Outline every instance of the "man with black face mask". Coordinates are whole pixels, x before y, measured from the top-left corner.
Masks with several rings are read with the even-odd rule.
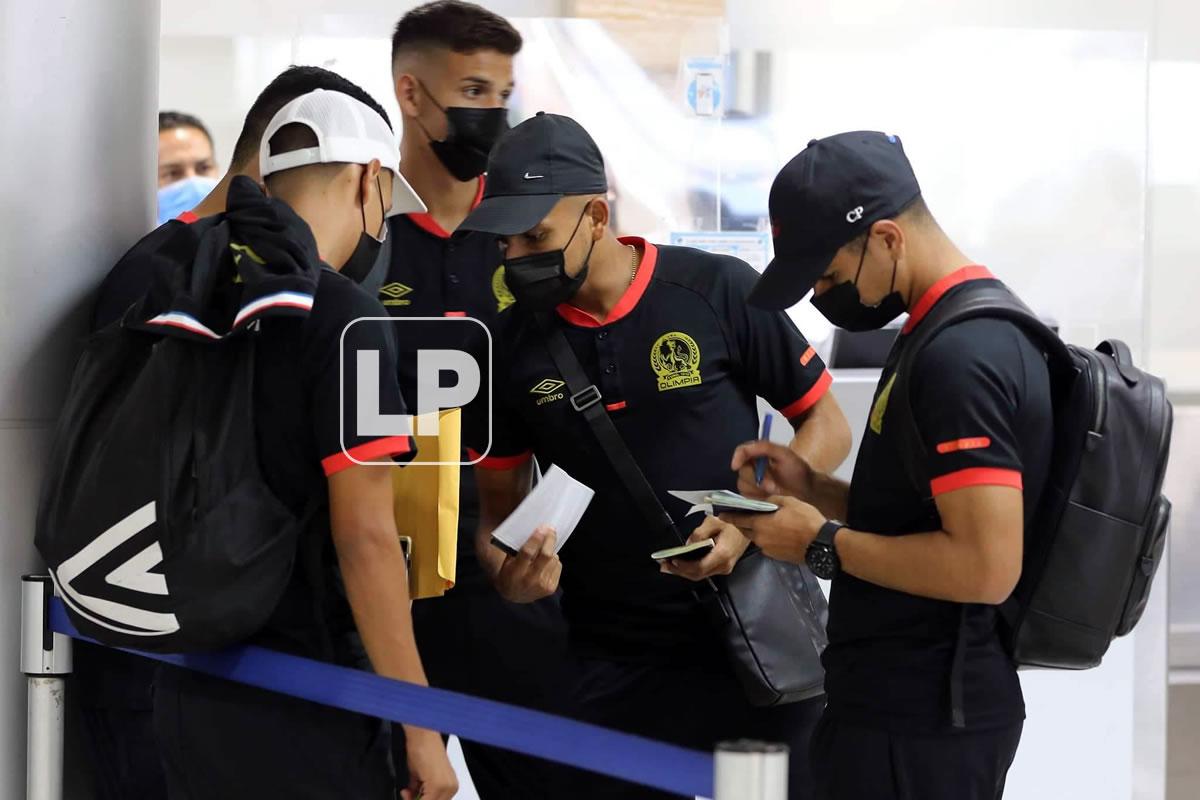
[[[382,353],[376,378],[381,413],[406,413],[394,369],[395,341],[388,326],[351,323],[383,313],[378,303],[337,270],[357,258],[368,258],[389,216],[422,209],[422,203],[400,175],[394,135],[380,108],[338,91],[316,90],[287,103],[272,117],[262,137],[259,164],[269,198],[245,175],[232,180],[225,211],[179,232],[204,238],[217,226],[227,226],[236,255],[220,263],[227,280],[218,280],[204,318],[232,320],[263,313],[255,346],[255,431],[262,475],[276,497],[298,515],[310,509],[287,587],[267,623],[250,639],[255,644],[419,684],[426,682],[411,626],[405,563],[395,525],[390,461],[407,462],[414,451],[411,437],[359,433],[355,410],[358,375],[342,368],[343,355],[367,350]],[[382,721],[164,665],[155,684],[155,724],[171,798],[362,798],[396,800],[398,795],[386,727]],[[438,732],[405,726],[408,775],[400,796],[450,800],[458,786]],[[278,287],[253,302],[243,301],[243,290],[261,287]],[[262,266],[259,270],[237,268],[238,258]]]
[[[749,543],[734,527],[700,515],[687,516],[688,505],[669,495],[670,490],[734,488],[729,459],[737,445],[757,435],[757,396],[762,396],[795,427],[791,448],[824,469],[835,469],[849,450],[849,427],[828,388],[831,380],[821,361],[786,315],[748,309],[745,301],[757,273],[743,261],[687,248],[660,246],[636,237],[617,238],[610,229],[603,158],[588,133],[568,117],[540,113],[511,130],[493,150],[484,200],[460,228],[493,233],[504,242],[506,279],[517,301],[496,323],[493,413],[490,442],[486,428],[467,432],[467,440],[480,452],[491,445],[477,469],[482,518],[476,545],[480,560],[505,598],[526,603],[550,595],[562,581],[564,611],[570,631],[573,713],[595,723],[708,751],[720,740],[746,736],[790,743],[792,756],[791,798],[808,798],[807,742],[822,698],[768,708],[749,705],[719,635],[694,594],[695,581],[731,572]],[[614,426],[682,535],[715,543],[701,561],[655,563],[650,554],[680,542],[640,512],[591,431],[546,344],[561,333],[595,390],[588,403],[603,403]],[[596,491],[591,506],[558,556],[553,530],[538,529],[520,554],[508,555],[490,543],[490,533],[521,500],[529,487],[532,454],[541,466],[557,465]],[[560,797],[656,800],[672,795],[589,774],[574,774]]]
[[[1023,537],[1047,481],[1053,418],[1048,369],[1042,351],[1014,322],[981,316],[947,326],[915,352],[908,381],[897,381],[897,364],[930,312],[970,285],[998,282],[985,267],[972,265],[930,215],[898,137],[859,131],[812,142],[779,173],[769,197],[777,255],[753,291],[750,302],[769,309],[786,308],[814,290],[813,305],[837,326],[858,331],[882,327],[906,310],[910,314],[883,369],[850,485],[783,448],[760,442],[739,447],[733,461],[743,493],[771,497],[782,509],[771,515],[723,515],[773,558],[808,564],[817,575],[833,581],[825,661],[828,707],[813,742],[813,762],[820,800],[920,798],[924,800],[997,800],[1017,749],[1025,715],[1020,682],[1000,640],[998,606],[1012,593],[1022,570]],[[912,447],[928,481],[917,485],[904,465]],[[769,458],[768,476],[760,488],[754,479],[754,459]],[[919,443],[906,436],[914,421]]]
[[[520,34],[502,17],[471,3],[442,0],[417,7],[400,18],[393,35],[392,78],[403,121],[401,172],[428,204],[428,212],[397,216],[388,225],[390,256],[387,275],[375,291],[388,313],[397,318],[465,316],[489,325],[512,300],[504,280],[500,254],[493,237],[476,234],[451,235],[483,195],[486,163],[494,142],[508,128],[506,106],[513,89],[513,60],[522,45]],[[442,597],[416,601],[413,610],[415,630],[431,683],[438,687],[548,711],[561,710],[555,675],[562,661],[566,635],[556,597],[529,606],[510,603],[496,593],[474,558],[473,536],[479,520],[472,469],[461,473],[456,585]],[[483,800],[554,798],[548,762],[467,741],[461,744],[476,789]],[[479,326],[412,322],[402,326],[399,367],[401,388],[412,405],[418,405],[416,348],[486,351],[487,342]],[[495,653],[504,651],[504,662],[497,663]]]

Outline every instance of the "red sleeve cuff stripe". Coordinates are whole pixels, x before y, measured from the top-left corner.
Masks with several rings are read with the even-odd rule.
[[[832,384],[832,375],[826,370],[809,390],[799,399],[787,407],[779,410],[785,418],[792,419],[798,417],[810,410],[827,392]]]
[[[410,436],[396,436],[378,439],[335,454],[324,458],[321,462],[325,475],[329,476],[348,468],[357,465],[361,462],[380,461],[389,457],[412,452],[414,444]]]
[[[1022,490],[1023,486],[1022,473],[1016,470],[995,468],[968,468],[950,473],[931,480],[931,495],[936,496],[964,488],[989,485],[994,486],[1005,486]]]
[[[511,456],[490,456],[481,458],[481,454],[471,448],[467,448],[467,452],[470,459],[475,462],[474,466],[484,469],[500,471],[514,469],[529,461],[532,456],[532,452],[528,451]]]

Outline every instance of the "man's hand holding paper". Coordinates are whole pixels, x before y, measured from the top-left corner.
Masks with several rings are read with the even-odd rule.
[[[504,597],[513,602],[529,603],[548,596],[557,590],[562,565],[557,555],[580,521],[594,494],[590,488],[580,483],[556,466],[551,466],[532,491],[491,533],[492,544],[508,554],[499,567],[495,580],[497,588]]]
[[[557,538],[553,528],[544,525],[538,527],[517,553],[508,555],[501,566],[496,579],[496,586],[501,595],[511,602],[528,603],[550,596],[557,590],[563,566],[556,553]]]

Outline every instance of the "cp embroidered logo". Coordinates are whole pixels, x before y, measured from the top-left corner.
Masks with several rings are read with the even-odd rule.
[[[497,302],[497,312],[503,311],[515,302],[515,298],[507,285],[505,278],[505,270],[503,264],[495,270],[492,279],[492,290]]]
[[[682,332],[670,332],[661,336],[653,345],[650,355],[650,364],[657,377],[657,385],[660,392],[698,385],[702,383],[700,372],[700,349],[694,339]]]
[[[847,212],[846,219],[848,223],[855,223],[861,220],[864,214],[864,207],[860,206]]]
[[[380,288],[379,292],[382,304],[389,307],[401,307],[411,305],[411,300],[406,298],[413,290],[408,286],[398,282],[395,282],[386,284]]]

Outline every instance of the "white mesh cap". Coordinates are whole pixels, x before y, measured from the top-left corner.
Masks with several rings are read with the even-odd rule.
[[[392,206],[387,216],[425,212],[426,206],[399,172],[399,149],[393,133],[383,118],[371,108],[353,97],[338,91],[316,90],[290,102],[275,115],[266,129],[260,148],[260,169],[263,177],[286,170],[309,165],[329,163],[366,164],[375,159],[394,174]],[[318,142],[318,146],[275,155],[270,152],[270,140],[283,127],[290,124],[302,124],[313,132]]]

